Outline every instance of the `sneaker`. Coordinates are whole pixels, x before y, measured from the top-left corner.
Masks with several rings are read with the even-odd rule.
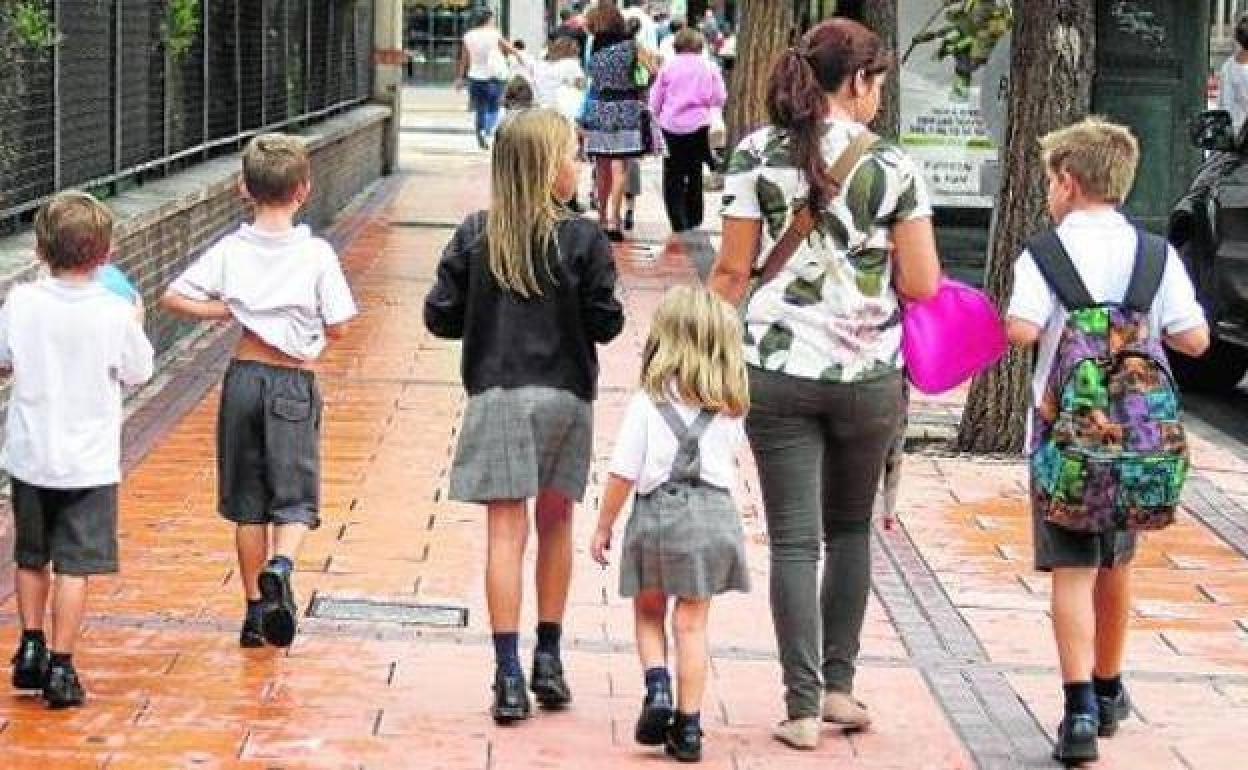
[[[1099,755],[1097,743],[1098,719],[1096,715],[1088,714],[1066,715],[1059,725],[1056,744],[1052,755],[1055,760],[1069,766],[1079,765],[1097,760]]]
[[[1121,687],[1116,697],[1097,696],[1099,722],[1098,735],[1102,737],[1112,737],[1117,731],[1120,722],[1130,717],[1131,703],[1125,687]]]
[[[246,616],[241,628],[239,640],[240,647],[245,648],[259,648],[265,646],[265,638],[263,633],[261,617],[248,612]]]
[[[557,709],[565,707],[572,699],[569,687],[564,676],[563,667],[558,656],[545,652],[535,652],[530,687],[540,705],[547,709]]]
[[[848,694],[834,691],[826,692],[823,700],[822,715],[823,721],[837,724],[847,729],[860,730],[867,728],[871,722],[871,717],[865,705]]]
[[[78,676],[72,665],[51,665],[48,670],[47,680],[43,687],[43,696],[47,703],[49,708],[56,710],[82,706],[85,700],[85,693]]]
[[[681,762],[699,762],[702,758],[702,741],[703,733],[697,724],[684,721],[678,714],[676,720],[665,730],[665,752],[670,756]]]
[[[264,639],[269,643],[278,647],[289,647],[293,641],[297,628],[296,610],[291,582],[291,569],[277,560],[270,560],[259,575],[258,581],[263,603],[261,614],[261,628]]]
[[[635,739],[638,744],[649,746],[656,746],[665,744],[667,731],[672,721],[674,710],[673,696],[670,687],[665,685],[658,685],[647,693],[635,729]]]
[[[808,751],[817,749],[820,742],[820,721],[816,717],[792,719],[780,723],[773,732],[773,737],[791,748]]]
[[[505,725],[530,718],[531,707],[523,674],[506,674],[500,670],[496,672],[493,688],[494,696],[492,715],[496,724]]]
[[[47,681],[49,662],[49,653],[45,641],[22,641],[12,659],[13,668],[12,677],[12,686],[19,690],[41,690]]]

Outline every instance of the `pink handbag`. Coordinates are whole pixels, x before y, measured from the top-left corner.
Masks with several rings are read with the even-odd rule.
[[[1008,344],[1004,326],[994,305],[985,294],[969,286],[947,278],[942,278],[937,294],[930,299],[904,303],[902,351],[909,379],[919,391],[929,394],[939,394],[956,387],[997,362],[1006,352]]]

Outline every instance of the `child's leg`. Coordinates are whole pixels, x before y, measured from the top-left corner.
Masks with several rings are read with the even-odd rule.
[[[638,594],[634,599],[635,633],[638,652],[643,671],[648,673],[656,669],[667,669],[667,641],[665,628],[667,607],[667,597],[659,591],[647,590]]]
[[[1066,708],[1067,714],[1094,714],[1096,706],[1091,684],[1096,642],[1096,621],[1094,605],[1094,591],[1098,569],[1094,568],[1074,567],[1061,567],[1053,569],[1052,606],[1053,624],[1063,682],[1067,697]]]
[[[239,524],[236,528],[236,544],[241,580],[246,599],[251,602],[260,600],[260,591],[258,585],[258,575],[268,559],[268,526],[261,524]]]
[[[283,557],[287,559],[293,564],[301,544],[309,529],[308,525],[300,523],[281,523],[273,525],[273,539],[272,556],[277,557]]]
[[[1095,654],[1093,672],[1096,678],[1104,680],[1117,678],[1121,673],[1126,644],[1129,613],[1131,603],[1130,580],[1131,574],[1129,564],[1097,571],[1094,590],[1095,626]]]
[[[80,631],[87,597],[88,581],[87,577],[58,574],[55,580],[55,593],[52,604],[53,620],[50,647],[52,654],[69,655],[73,653]]]
[[[21,627],[23,631],[35,631],[44,629],[47,604],[51,586],[51,574],[47,567],[40,569],[18,568],[16,572],[16,585]]]
[[[622,220],[622,212],[624,199],[628,184],[627,160],[620,159],[611,161],[611,173],[610,204],[611,220],[618,228]]]
[[[541,624],[561,624],[564,616],[571,577],[574,549],[572,527],[573,501],[553,490],[541,490],[535,505],[535,513],[538,548],[536,571],[538,619]]]
[[[527,505],[525,500],[491,502],[487,507],[488,522],[486,584],[487,605],[496,648],[496,661],[501,670],[517,674],[521,672],[518,655],[518,629],[522,592],[523,559],[528,533]]]
[[[612,221],[611,216],[610,202],[613,185],[612,159],[608,157],[599,156],[594,159],[594,185],[600,224],[606,228],[618,227],[618,218]]]
[[[678,711],[685,715],[695,715],[700,713],[705,686],[707,663],[706,629],[711,599],[678,598],[676,602],[673,617],[673,628],[676,639],[678,685],[677,701]]]

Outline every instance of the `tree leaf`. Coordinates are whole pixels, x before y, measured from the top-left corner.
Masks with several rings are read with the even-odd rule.
[[[787,360],[794,337],[792,330],[783,324],[778,322],[769,327],[759,344],[759,354],[764,367],[770,369],[777,369],[782,367]]]
[[[856,229],[865,234],[872,231],[875,218],[885,195],[887,183],[886,173],[877,160],[868,157],[860,166],[853,175],[846,193],[846,204],[850,210]]]
[[[784,191],[777,184],[761,175],[757,180],[756,190],[761,210],[768,227],[769,234],[773,241],[779,240],[782,235],[788,220],[788,206]]]
[[[825,368],[820,374],[819,380],[826,382],[844,382],[844,370],[842,365],[838,364],[832,364]]]
[[[733,153],[729,161],[726,171],[727,174],[738,174],[751,172],[763,165],[762,158],[750,149],[743,147],[738,147]]]
[[[764,147],[763,153],[765,165],[774,168],[794,168],[789,138],[787,132],[775,132]]]
[[[826,273],[821,273],[816,279],[810,280],[800,277],[791,282],[785,289],[784,302],[799,307],[807,307],[817,304],[823,300],[822,291],[826,277]]]

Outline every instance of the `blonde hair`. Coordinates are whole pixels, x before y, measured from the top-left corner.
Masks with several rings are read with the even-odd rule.
[[[292,201],[300,186],[308,182],[311,176],[311,165],[303,140],[293,135],[270,133],[256,136],[247,145],[242,155],[243,179],[249,195],[255,203],[263,205],[281,205]]]
[[[1139,159],[1139,145],[1137,139],[1127,127],[1093,116],[1067,127],[1051,132],[1039,139],[1046,167],[1054,173],[1066,172],[1076,179],[1085,194],[1101,201],[1122,204],[1132,188]]]
[[[89,193],[67,190],[56,195],[41,207],[34,220],[36,248],[40,258],[53,270],[78,270],[95,267],[106,261],[111,250],[114,222],[112,212]]]
[[[559,113],[548,109],[533,109],[520,112],[508,118],[498,132],[492,155],[492,191],[487,227],[488,264],[492,275],[499,286],[526,299],[542,295],[534,264],[541,259],[549,277],[553,280],[549,256],[557,224],[568,216],[555,199],[554,188],[561,164],[576,139],[570,123]]]
[[[742,348],[742,330],[736,313],[732,307],[702,287],[676,286],[665,294],[653,318],[650,332],[643,351],[641,387],[654,401],[669,401],[675,394],[682,402],[733,416],[743,416],[749,409],[749,392]]]

